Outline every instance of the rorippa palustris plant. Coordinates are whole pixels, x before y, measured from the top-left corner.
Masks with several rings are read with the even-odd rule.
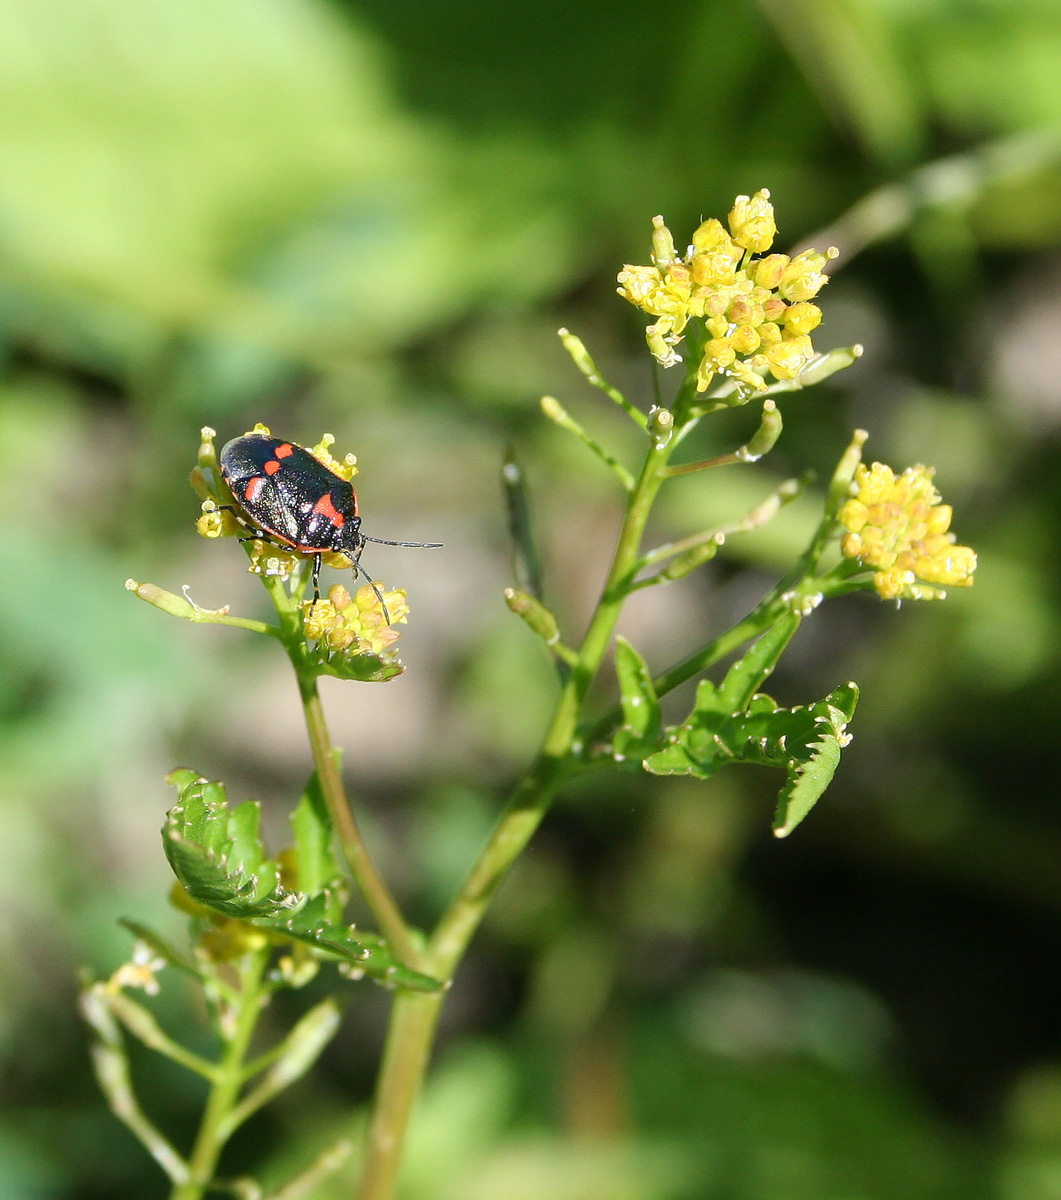
[[[766,190],[738,198],[726,223],[706,220],[681,254],[661,217],[653,222],[651,265],[627,265],[618,276],[620,295],[653,318],[646,331],[648,348],[662,369],[682,368],[672,401],[643,410],[606,382],[578,337],[559,333],[578,371],[636,424],[644,442],[639,464],[621,463],[549,396],[542,400],[543,414],[579,439],[612,473],[625,506],[622,524],[596,608],[580,638],[569,639],[543,602],[522,474],[511,457],[502,471],[516,547],[516,584],[504,596],[557,662],[558,696],[541,748],[500,812],[494,832],[433,930],[413,929],[368,852],[347,797],[318,694],[317,679],[325,674],[362,683],[382,683],[402,670],[393,645],[408,614],[405,593],[379,583],[351,594],[338,584],[317,604],[306,599],[309,558],[260,541],[245,543],[249,559],[276,608],[275,624],[200,608],[189,598],[130,580],[128,588],[166,613],[195,622],[227,625],[274,639],[290,659],[303,703],[314,772],[292,812],[293,845],[270,859],[259,835],[259,809],[251,800],[230,808],[222,785],[183,768],[169,776],[179,795],[166,817],[162,841],[175,875],[172,902],[190,918],[190,945],[177,948],[137,921],[126,922],[137,939],[132,958],[105,981],[85,983],[82,1007],[95,1032],[96,1072],[114,1111],[145,1144],[172,1181],[172,1200],[197,1200],[208,1192],[264,1200],[266,1192],[251,1178],[227,1179],[219,1164],[225,1143],[240,1124],[311,1066],[337,1028],[338,999],[312,1006],[277,1046],[254,1046],[257,1019],[274,994],[334,969],[337,990],[360,978],[393,992],[392,1016],[353,1194],[361,1200],[391,1200],[396,1188],[406,1127],[425,1069],[445,992],[502,878],[533,835],[559,789],[580,773],[612,767],[707,778],[729,763],[754,763],[782,770],[773,832],[784,838],[804,819],[836,771],[858,695],[852,682],[797,707],[784,708],[761,690],[798,627],[824,600],[861,590],[895,601],[941,599],[945,588],[970,586],[977,559],[948,532],[951,518],[923,465],[902,471],[860,461],[867,433],[857,430],[824,491],[822,518],[804,551],[747,616],[676,664],[657,672],[614,630],[625,601],[636,591],[682,579],[712,559],[729,534],[755,531],[804,488],[805,479],[786,482],[739,522],[647,549],[642,542],[654,501],[670,479],[760,459],[782,435],[781,398],[819,382],[855,361],[859,346],[819,353],[811,342],[823,314],[814,301],[827,281],[823,268],[836,251],[773,254],[774,216]],[[153,1125],[136,1100],[124,1047],[128,1034],[204,1078],[209,1088],[198,1135],[188,1153],[179,1150]],[[134,991],[155,992],[163,966],[182,973],[201,989],[217,1036],[218,1054],[208,1059],[172,1041]],[[701,420],[754,401],[762,406],[758,426],[740,448],[707,461],[683,461],[681,445]],[[205,429],[192,481],[202,501],[198,533],[219,540],[245,533],[227,509],[232,502],[217,469],[212,430]],[[343,1140],[270,1196],[274,1200],[307,1196],[355,1150]],[[659,698],[693,677],[701,677],[686,719],[666,726]],[[346,923],[344,906],[350,887],[358,889],[378,928],[369,932]],[[593,712],[587,697],[599,674],[614,671],[616,704]],[[327,435],[311,452],[334,473],[350,479],[355,460],[334,460]],[[709,678],[704,674],[728,658],[729,667]],[[329,565],[350,566],[340,554]]]

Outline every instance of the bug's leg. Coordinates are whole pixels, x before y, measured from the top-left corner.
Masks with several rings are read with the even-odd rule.
[[[355,582],[359,574],[365,578],[379,602],[386,626],[390,626],[391,622],[389,613],[384,599],[375,582],[361,566],[360,561],[363,543],[352,557]]]
[[[319,579],[322,562],[322,555],[319,553],[313,555],[312,579],[313,587],[313,603],[318,602],[320,598],[319,583]]]

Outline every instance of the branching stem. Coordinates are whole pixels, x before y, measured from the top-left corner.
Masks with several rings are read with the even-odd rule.
[[[211,1183],[226,1137],[225,1127],[238,1100],[243,1081],[244,1062],[266,995],[263,978],[269,955],[268,949],[249,952],[240,962],[241,987],[238,993],[237,1009],[227,1046],[217,1067],[215,1081],[210,1091],[193,1151],[188,1164],[188,1178],[173,1189],[170,1200],[201,1200]]]

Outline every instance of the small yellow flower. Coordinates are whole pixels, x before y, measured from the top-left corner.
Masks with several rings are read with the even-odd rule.
[[[777,288],[790,262],[789,256],[782,254],[772,254],[756,263],[753,277],[756,284],[760,287],[772,292]]]
[[[791,338],[784,338],[767,349],[764,354],[768,367],[775,378],[779,380],[796,378],[815,352],[809,335]]]
[[[809,336],[821,321],[821,311],[809,302],[828,280],[821,268],[838,252],[806,250],[792,259],[779,253],[755,259],[772,245],[777,230],[768,192],[764,189],[751,196],[738,196],[729,215],[729,230],[715,217],[704,221],[693,234],[692,243],[684,257],[678,256],[672,236],[660,216],[653,219],[652,266],[625,265],[618,276],[619,294],[655,319],[645,330],[650,352],[666,368],[682,361],[678,349],[691,319],[702,319],[708,339],[696,371],[696,390],[705,391],[718,374],[736,381],[742,398],[766,386],[762,376],[767,371],[780,381],[795,378],[815,354]]]
[[[737,244],[758,254],[769,249],[777,232],[773,208],[769,201],[769,190],[762,189],[750,197],[742,195],[737,197],[728,219],[728,224],[734,240]]]
[[[121,965],[108,980],[107,989],[113,992],[126,988],[142,988],[147,995],[156,996],[161,988],[155,975],[166,966],[166,960],[155,954],[151,946],[139,939],[135,944],[131,960]]]
[[[809,335],[822,321],[822,310],[815,305],[808,302],[800,302],[794,304],[785,311],[783,320],[786,332],[794,336]]]
[[[252,544],[252,549],[249,556],[250,561],[249,572],[260,576],[278,578],[284,583],[299,570],[305,559],[297,553],[257,538]]]
[[[371,586],[365,585],[352,597],[343,585],[335,585],[330,589],[327,601],[307,602],[303,605],[304,632],[308,640],[319,642],[330,651],[351,654],[381,654],[396,642],[401,633],[394,626],[407,623],[409,610],[404,589],[384,590],[383,585],[378,584],[390,621],[386,621],[380,600]]]
[[[826,262],[838,256],[839,252],[835,247],[830,247],[824,254],[812,249],[804,251],[791,260],[783,272],[778,287],[781,296],[788,301],[806,301],[814,298],[828,281],[828,277],[821,270]]]
[[[222,509],[212,500],[204,500],[201,507],[201,516],[197,519],[196,528],[200,535],[206,538],[228,537],[234,536],[240,532],[241,526],[229,509]]]
[[[335,442],[334,436],[329,433],[325,433],[318,444],[310,449],[310,453],[316,458],[329,470],[343,479],[349,482],[358,471],[356,463],[356,457],[349,452],[341,463],[330,454],[330,448]]]
[[[847,531],[840,546],[845,557],[856,558],[874,570],[874,587],[884,599],[916,599],[939,598],[946,594],[937,587],[921,585],[972,586],[977,557],[969,547],[955,545],[955,535],[949,531],[953,509],[943,503],[932,482],[933,470],[920,465],[908,469],[898,476],[885,464],[875,463],[870,467],[860,463],[855,474],[856,495],[844,504],[837,517]]]

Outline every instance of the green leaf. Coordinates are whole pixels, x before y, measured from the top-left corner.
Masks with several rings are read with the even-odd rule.
[[[341,679],[365,682],[385,682],[403,673],[404,667],[393,652],[346,655],[340,652],[329,653],[319,649],[315,652],[306,652],[306,661],[314,671]]]
[[[845,729],[852,718],[858,700],[858,687],[853,683],[849,683],[835,691],[813,707],[819,739],[809,746],[811,752],[808,760],[789,772],[789,779],[779,795],[773,826],[775,837],[785,837],[800,823],[821,796],[832,779],[839,763],[841,749],[851,741]]]
[[[258,833],[259,806],[249,801],[230,811],[222,784],[209,782],[183,769],[168,777],[180,790],[179,802],[169,811],[163,830],[164,850],[179,881],[194,900],[216,912],[245,921],[283,937],[307,943],[323,955],[343,962],[351,972],[367,975],[383,983],[423,991],[438,990],[440,983],[401,964],[378,935],[357,933],[334,920],[335,893],[327,887],[313,896],[283,886],[278,863],[267,858]]]
[[[769,629],[759,637],[745,655],[731,666],[717,692],[717,710],[730,715],[746,708],[752,698],[775,668],[782,654],[799,626],[801,618],[797,613],[786,613]]]
[[[659,744],[661,732],[661,712],[648,666],[631,644],[622,637],[617,637],[615,666],[620,689],[620,700],[623,716],[623,723],[613,740],[613,749],[617,758],[642,758]]]
[[[667,733],[668,746],[644,759],[644,769],[656,774],[683,774],[705,779],[730,762],[743,762],[783,768],[788,778],[780,793],[774,823],[775,836],[786,837],[803,819],[823,793],[838,765],[841,749],[851,740],[845,729],[854,712],[859,689],[851,682],[813,705],[782,709],[767,695],[757,694],[748,702],[746,711],[726,715],[719,702],[720,690],[708,681],[701,681],[693,711],[685,722]]]
[[[314,895],[327,889],[337,890],[342,877],[341,871],[331,851],[332,835],[332,824],[316,773],[313,773],[299,802],[291,817],[297,872],[297,885],[300,891],[308,895]]]

